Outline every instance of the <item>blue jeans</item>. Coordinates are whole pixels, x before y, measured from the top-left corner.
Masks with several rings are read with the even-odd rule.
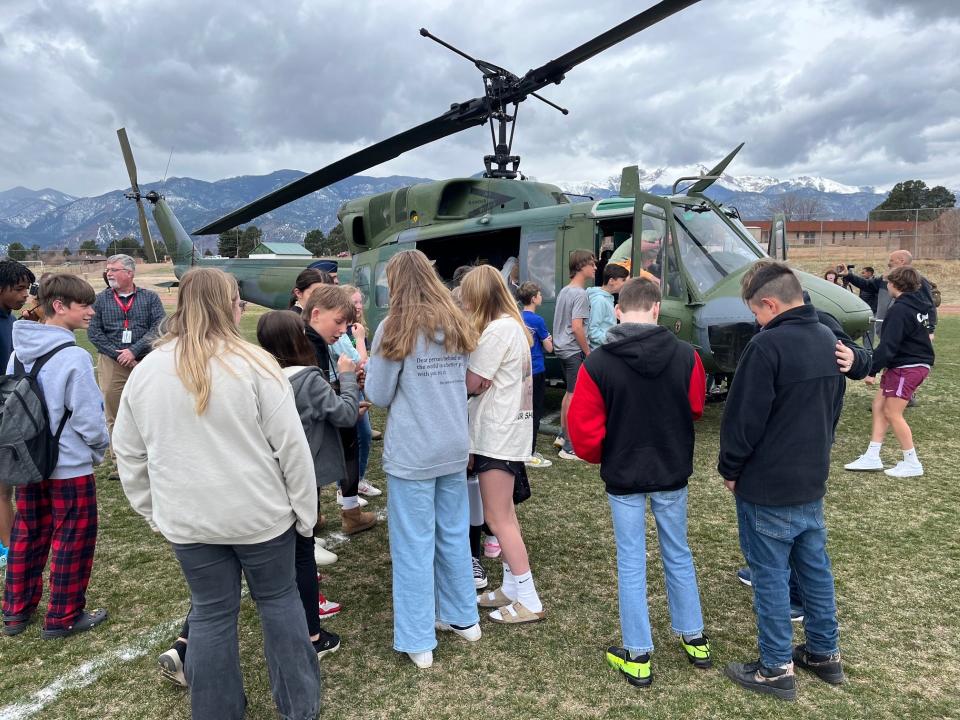
[[[364,480],[369,457],[372,438],[372,429],[369,416],[369,411],[359,418],[356,428],[358,437],[358,452],[359,476],[360,480]],[[365,399],[361,393],[361,399]]]
[[[655,520],[666,582],[667,597],[673,632],[677,634],[695,635],[704,629],[695,571],[687,540],[687,487],[674,491],[607,496],[611,509],[617,553],[620,619],[624,648],[635,653],[648,653],[654,649],[649,620],[646,577],[645,512],[648,497]]]
[[[822,499],[810,503],[786,506],[761,506],[746,501],[737,496],[736,501],[741,549],[751,569],[760,656],[764,665],[772,667],[789,663],[792,658],[792,629],[790,619],[790,583],[791,571],[795,574],[804,611],[804,627],[807,649],[812,653],[829,655],[839,652],[838,644],[839,638],[833,577],[830,560],[826,550],[826,532]]]
[[[309,638],[305,617],[296,588],[294,568],[294,528],[263,543],[248,545],[172,544],[191,593],[189,650],[185,670],[190,689],[193,720],[243,720],[246,706],[239,656],[237,621],[240,607],[240,575],[242,570],[259,614],[263,633],[264,652],[274,701],[281,717],[290,720],[314,719],[320,710],[320,679],[316,652]]]
[[[401,652],[425,652],[436,647],[435,620],[461,626],[471,626],[479,621],[468,536],[469,516],[465,471],[426,480],[406,479],[388,475],[388,526],[393,578],[394,632],[394,648]]]

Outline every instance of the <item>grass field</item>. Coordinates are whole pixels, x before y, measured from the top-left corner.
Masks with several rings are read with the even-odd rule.
[[[861,383],[850,383],[836,445],[827,505],[830,548],[834,564],[847,684],[836,689],[800,671],[798,703],[793,705],[741,691],[718,670],[725,662],[755,658],[755,630],[749,591],[734,579],[741,563],[733,502],[715,472],[721,405],[710,405],[697,428],[696,470],[690,484],[690,542],[696,562],[707,630],[713,641],[716,669],[701,672],[690,667],[669,632],[662,573],[651,533],[650,594],[655,643],[653,688],[633,689],[603,663],[604,647],[619,642],[614,551],[609,513],[596,468],[557,460],[552,468],[530,473],[534,496],[519,509],[535,575],[549,616],[544,623],[513,628],[483,622],[483,640],[471,646],[455,637],[440,636],[433,669],[421,671],[392,650],[389,548],[385,524],[335,547],[341,561],[328,569],[324,591],[345,607],[327,626],[344,638],[341,651],[323,660],[324,718],[453,718],[521,720],[528,718],[738,718],[936,718],[959,717],[957,686],[960,663],[952,642],[960,635],[960,536],[957,532],[960,403],[960,317],[944,318],[937,336],[938,361],[916,408],[907,411],[927,473],[920,478],[896,482],[882,474],[846,474],[841,466],[864,450],[869,431],[871,392]],[[154,657],[168,647],[188,607],[188,593],[169,547],[129,508],[118,483],[105,479],[112,467],[99,469],[100,536],[88,598],[89,607],[108,607],[111,620],[93,632],[63,641],[41,641],[37,624],[17,638],[0,638],[0,720],[83,718],[189,718],[188,693],[161,680]],[[251,719],[274,718],[255,609],[246,598],[240,617],[241,649]],[[375,443],[369,478],[383,488],[379,459],[380,443]],[[892,438],[882,451],[888,466],[899,457]],[[250,337],[258,311],[246,314],[242,329]],[[325,495],[326,515],[337,518],[331,494]],[[488,561],[487,568],[495,587],[500,565]],[[540,450],[550,458],[549,438],[541,438]],[[372,500],[373,509],[384,510],[384,497]],[[383,415],[374,413],[374,426],[383,427]]]

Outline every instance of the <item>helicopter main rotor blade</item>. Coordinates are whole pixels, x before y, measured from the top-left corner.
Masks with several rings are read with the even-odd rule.
[[[663,0],[657,4],[640,13],[569,52],[535,69],[528,71],[517,86],[515,95],[524,97],[552,83],[559,83],[569,70],[633,35],[700,1],[698,0]]]
[[[152,263],[157,263],[157,258],[153,242],[150,234],[146,216],[142,202],[138,197],[136,201],[140,227],[142,235],[144,249],[147,262]]]
[[[318,190],[394,158],[405,152],[471,127],[484,124],[489,116],[489,108],[485,98],[477,98],[455,106],[443,115],[356,152],[278,189],[194,231],[195,235],[219,234]]]
[[[493,101],[486,96],[455,105],[446,113],[411,129],[363,149],[276,190],[204,226],[192,233],[200,235],[221,233],[334,183],[394,158],[405,152],[471,127],[483,124],[491,117],[494,102],[500,107],[521,102],[533,93],[551,83],[559,83],[570,69],[627,38],[694,4],[700,0],[661,0],[661,2],[578,47],[517,79],[511,75],[511,84]]]
[[[137,172],[133,156],[126,132],[125,128],[119,128],[117,133],[121,148],[122,153],[130,180],[133,192],[139,194],[139,190],[137,180]]]

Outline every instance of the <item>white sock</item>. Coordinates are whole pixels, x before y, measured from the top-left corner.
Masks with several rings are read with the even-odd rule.
[[[536,613],[540,612],[544,609],[536,590],[532,575],[532,571],[528,571],[521,575],[515,576],[518,593],[517,599],[530,611]]]
[[[903,451],[904,462],[911,464],[919,465],[920,463],[919,459],[916,452],[915,448],[911,448],[911,449]]]
[[[348,497],[344,496],[342,499],[342,509],[347,510],[359,507],[359,497],[357,496]]]
[[[880,451],[882,447],[882,442],[875,442],[871,441],[865,454],[865,457],[872,459],[880,459]]]
[[[502,589],[505,595],[512,601],[516,601],[518,598],[517,578],[511,573],[508,563],[502,563],[503,571],[503,576]]]

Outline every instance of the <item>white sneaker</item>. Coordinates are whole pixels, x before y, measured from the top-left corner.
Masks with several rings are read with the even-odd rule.
[[[360,480],[358,487],[358,494],[371,497],[381,496],[382,491],[365,480]]]
[[[564,435],[560,434],[554,439],[553,444],[554,447],[560,449],[564,447],[565,441]]]
[[[331,565],[337,562],[338,556],[334,553],[328,550],[317,541],[315,545],[314,553],[315,561],[318,566],[322,566]]]
[[[436,624],[436,629],[443,631],[451,631],[469,642],[475,642],[480,640],[482,634],[479,622],[466,628],[459,628],[437,621]]]
[[[175,647],[171,649],[161,654],[158,658],[158,663],[161,669],[162,676],[180,687],[189,687],[184,673],[183,664]]]
[[[561,449],[558,454],[559,458],[567,460],[581,461],[582,459],[577,456],[574,451],[568,451],[564,449]]]
[[[422,669],[431,668],[433,661],[433,656],[432,651],[428,651],[424,652],[412,653],[408,652],[407,654],[416,666]]]
[[[879,471],[884,469],[883,461],[879,458],[872,458],[865,454],[859,457],[854,461],[845,465],[843,469],[850,471]]]
[[[341,507],[344,505],[343,498],[341,491],[338,489],[336,497],[336,501],[337,505]],[[368,501],[362,497],[358,496],[358,501],[360,509],[368,505]]]
[[[899,478],[918,477],[923,475],[923,466],[918,462],[899,461],[892,469],[883,470],[886,475]]]
[[[548,468],[552,466],[552,461],[545,458],[538,452],[534,452],[530,460],[525,461],[526,467],[535,468]]]

